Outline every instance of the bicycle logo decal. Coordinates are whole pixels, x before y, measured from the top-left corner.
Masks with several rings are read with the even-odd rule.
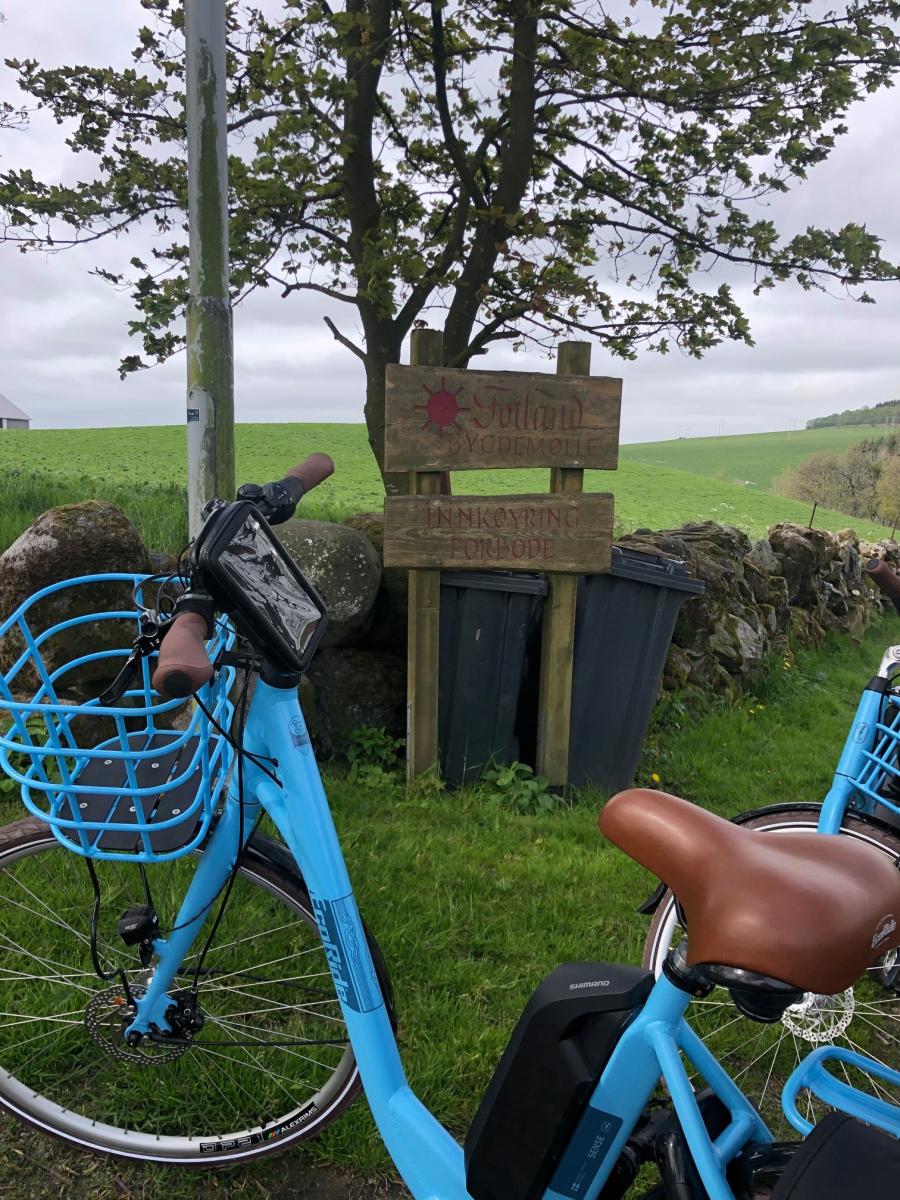
[[[364,954],[358,938],[359,918],[353,894],[334,901],[327,901],[312,897],[313,909],[338,996],[345,1005],[357,1012],[370,1012],[382,1005],[380,987],[368,954]]]
[[[289,723],[289,730],[292,742],[295,748],[299,749],[305,754],[309,752],[310,746],[310,740],[307,728],[303,719],[301,716],[294,716]]]
[[[876,948],[892,934],[897,929],[897,923],[892,912],[883,917],[876,928],[871,944],[872,949]]]

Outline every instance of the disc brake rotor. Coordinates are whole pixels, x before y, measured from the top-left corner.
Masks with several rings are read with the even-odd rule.
[[[163,1036],[143,1039],[139,1045],[131,1046],[125,1041],[125,1031],[133,1019],[135,1011],[130,1007],[123,987],[119,985],[93,995],[85,1010],[85,1025],[91,1037],[108,1055],[120,1061],[149,1066],[159,1065],[174,1060],[190,1049],[190,1040],[183,1037],[169,1041]],[[132,996],[136,999],[145,993],[146,988],[131,986]]]
[[[853,987],[837,995],[821,995],[808,992],[802,1000],[786,1009],[782,1019],[784,1026],[799,1039],[812,1044],[830,1044],[844,1034],[852,1021],[856,1005]]]

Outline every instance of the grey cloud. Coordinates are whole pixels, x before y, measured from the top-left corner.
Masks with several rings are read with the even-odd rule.
[[[723,417],[728,433],[778,428],[853,403],[874,403],[900,393],[897,329],[900,325],[900,286],[877,289],[878,305],[865,307],[787,286],[753,298],[744,271],[734,269],[711,275],[708,286],[729,279],[747,309],[757,344],[755,350],[731,343],[712,350],[699,364],[676,353],[663,357],[643,354],[635,364],[614,359],[595,346],[593,369],[624,378],[623,440],[669,438],[682,428],[693,434],[715,434]],[[184,357],[119,383],[115,368],[121,355],[139,348],[124,331],[132,312],[129,299],[87,273],[98,262],[116,269],[135,253],[145,258],[153,241],[146,230],[130,238],[51,256],[25,256],[0,245],[0,389],[44,425],[82,425],[180,423],[184,416]],[[240,420],[362,420],[364,378],[358,360],[335,343],[321,321],[326,311],[357,341],[359,323],[353,309],[308,292],[283,300],[271,290],[255,294],[235,312],[237,413]],[[887,238],[887,252],[900,259],[896,206],[900,173],[895,148],[900,138],[900,109],[893,91],[870,97],[850,114],[851,135],[841,140],[831,160],[816,169],[806,183],[761,210],[790,232],[811,224],[837,226],[856,219]],[[35,56],[48,65],[77,61],[127,63],[137,27],[147,19],[137,0],[41,0],[2,0],[8,23],[0,28],[3,55]],[[87,173],[90,163],[73,163],[62,143],[63,132],[51,121],[40,117],[27,134],[0,134],[0,155],[50,177]],[[539,352],[515,355],[500,345],[478,363],[487,368],[551,371],[554,364]],[[0,96],[9,91],[10,75],[0,67]],[[278,10],[278,0],[266,0],[266,8]]]

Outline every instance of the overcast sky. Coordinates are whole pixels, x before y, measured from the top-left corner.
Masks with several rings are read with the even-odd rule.
[[[877,305],[860,305],[786,285],[755,299],[748,286],[736,288],[750,319],[757,346],[723,345],[698,362],[675,353],[662,357],[648,353],[632,364],[614,360],[595,346],[593,370],[624,377],[622,441],[630,442],[689,435],[748,432],[788,428],[833,410],[900,397],[900,283],[874,289]],[[0,244],[0,391],[30,414],[36,427],[96,426],[181,423],[184,409],[184,357],[120,382],[115,369],[121,355],[137,351],[124,330],[132,311],[128,299],[88,273],[94,265],[114,266],[142,249],[132,240],[54,255],[24,254]],[[235,311],[236,409],[238,421],[362,421],[363,377],[359,361],[334,342],[322,323],[320,302],[310,295],[285,301],[264,292]],[[900,258],[900,155],[900,92],[891,89],[867,100],[850,113],[850,130],[831,157],[773,211],[787,232],[812,224],[839,226],[850,220],[862,222],[885,239],[888,257]],[[73,63],[125,65],[144,14],[135,0],[0,0],[7,22],[0,26],[0,57],[35,57],[45,66]],[[30,167],[40,179],[56,179],[73,173],[60,128],[38,115],[26,132],[0,131],[0,155],[6,164]],[[486,368],[553,369],[546,359],[495,350],[478,364]],[[10,72],[0,64],[0,98],[17,99]]]

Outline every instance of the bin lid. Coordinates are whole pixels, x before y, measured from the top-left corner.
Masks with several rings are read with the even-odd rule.
[[[614,545],[612,551],[610,574],[617,577],[682,591],[697,595],[705,592],[705,583],[689,575],[683,562],[663,555]]]
[[[545,596],[548,590],[546,579],[542,576],[508,571],[482,571],[478,572],[454,571],[441,572],[441,586],[449,586],[470,589]]]

